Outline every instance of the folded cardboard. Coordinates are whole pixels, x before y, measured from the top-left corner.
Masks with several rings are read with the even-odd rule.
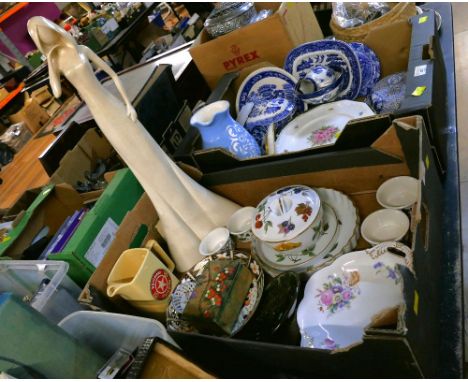
[[[115,238],[102,260],[89,279],[84,288],[78,300],[94,309],[106,309],[109,300],[121,309],[126,310],[130,308],[120,296],[116,296],[112,298],[107,297],[107,279],[114,265],[124,250],[131,248],[143,247],[148,240],[157,239],[161,239],[155,228],[158,221],[158,216],[152,203],[146,193],[143,193],[140,199],[130,211],[125,216],[120,224],[118,229],[115,234]]]
[[[3,240],[0,244],[0,257],[6,256],[15,259],[21,259],[23,253],[32,243],[41,231],[47,230],[46,236],[51,238],[55,234],[67,217],[82,207],[82,201],[79,195],[71,186],[64,184],[55,185],[51,184],[39,190],[35,190],[27,191],[27,195],[21,198],[17,205],[11,208],[7,215],[17,215],[13,230]],[[34,196],[34,200],[24,212],[20,212],[21,208],[24,207],[24,201],[31,200]]]
[[[92,128],[85,132],[85,133],[75,146],[63,156],[58,167],[51,177],[51,182],[58,183],[66,183],[75,186],[78,181],[86,181],[85,172],[93,173],[98,159],[108,159],[113,151],[113,148],[104,136],[99,134],[97,128]]]
[[[256,205],[264,196],[280,187],[292,184],[303,184],[315,187],[334,188],[347,194],[358,207],[361,220],[380,207],[375,198],[376,189],[386,180],[397,175],[410,175],[421,179],[422,189],[420,203],[412,212],[411,236],[407,242],[414,251],[415,277],[403,270],[404,280],[405,309],[400,312],[400,318],[397,326],[380,329],[369,328],[362,343],[345,351],[335,353],[319,350],[300,348],[297,324],[293,322],[288,329],[292,332],[287,343],[261,342],[223,338],[198,334],[170,333],[173,337],[199,365],[217,365],[215,372],[221,377],[367,377],[374,376],[398,377],[435,376],[437,368],[436,362],[431,363],[438,351],[438,305],[433,303],[440,297],[436,281],[442,276],[437,272],[441,254],[441,231],[437,223],[441,218],[441,180],[437,171],[430,143],[421,116],[416,116],[390,122],[388,116],[378,119],[385,129],[379,137],[374,138],[369,146],[332,153],[324,153],[287,161],[231,170],[244,172],[242,179],[236,178],[211,179],[210,189],[243,205]],[[221,360],[227,358],[237,360],[227,366]],[[358,247],[368,247],[367,243],[361,240]]]
[[[28,128],[33,134],[40,130],[43,125],[49,120],[49,115],[45,109],[41,107],[35,99],[25,96],[25,101],[24,105],[21,110],[16,113],[11,115],[8,117],[11,123],[15,123],[24,122]]]
[[[281,4],[275,3],[255,3],[256,10],[269,9],[274,11],[273,15],[261,21],[251,24],[222,36],[210,40],[206,30],[202,31],[191,49],[190,53],[198,68],[212,90],[218,81],[225,73],[239,70],[261,61],[269,61],[277,66],[282,67],[287,53],[296,46],[306,42],[323,38],[322,32],[309,3],[294,3],[286,2]]]
[[[75,232],[63,250],[57,254],[50,255],[48,259],[66,261],[70,264],[69,275],[78,285],[83,286],[88,280],[113,242],[119,225],[125,216],[135,205],[144,191],[133,174],[129,169],[122,169],[117,172],[93,208],[88,212]]]

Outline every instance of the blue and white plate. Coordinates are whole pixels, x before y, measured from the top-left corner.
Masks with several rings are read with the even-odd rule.
[[[244,105],[248,102],[252,102],[256,103],[269,100],[276,98],[286,98],[295,104],[297,112],[301,113],[307,110],[306,104],[298,98],[295,90],[297,81],[291,74],[280,68],[274,67],[264,67],[253,72],[245,78],[238,90],[236,101],[236,110],[238,114]]]
[[[296,107],[295,103],[286,98],[276,98],[269,100],[264,100],[255,103],[244,126],[247,130],[255,139],[261,148],[263,149],[268,129],[270,125],[274,125],[275,133],[278,134],[294,117],[296,111]]]
[[[348,45],[350,45],[357,55],[360,63],[362,77],[361,82],[361,87],[359,95],[364,97],[368,95],[374,86],[378,81],[380,77],[380,71],[381,67],[380,62],[375,52],[366,45],[361,43],[353,42]]]
[[[312,42],[306,43],[291,50],[285,60],[284,69],[291,74],[297,79],[301,79],[314,67],[318,65],[338,69],[342,72],[342,83],[341,88],[336,100],[345,99],[354,99],[360,94],[361,80],[361,70],[358,57],[350,45],[342,41],[336,40],[320,40]]]

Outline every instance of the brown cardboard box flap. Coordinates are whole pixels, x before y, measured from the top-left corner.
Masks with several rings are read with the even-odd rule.
[[[282,3],[277,12],[264,20],[251,24],[222,36],[209,40],[206,31],[202,31],[201,36],[190,50],[193,60],[209,85],[213,89],[220,78],[227,72],[237,71],[262,61],[268,61],[279,67],[283,67],[285,57],[291,49],[302,43],[323,38],[323,35],[310,4],[306,3]],[[266,4],[263,6],[278,8],[277,4],[271,5]]]
[[[80,301],[84,301],[89,303],[86,291],[91,288],[95,289],[104,296],[107,296],[107,278],[115,263],[120,256],[122,252],[128,249],[142,227],[148,230],[142,241],[142,247],[148,240],[161,238],[154,227],[158,221],[158,215],[151,201],[145,192],[132,210],[126,214],[118,229],[114,240],[101,262],[89,280],[82,293],[79,298]],[[117,297],[112,300],[117,300],[121,297]]]

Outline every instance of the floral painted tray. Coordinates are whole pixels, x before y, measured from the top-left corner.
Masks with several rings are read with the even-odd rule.
[[[198,263],[182,277],[179,284],[173,292],[166,313],[166,325],[169,330],[180,332],[191,332],[196,333],[197,329],[193,327],[190,323],[182,318],[182,314],[195,287],[194,279],[201,274],[205,266],[211,261],[219,259],[239,259],[248,266],[253,275],[252,283],[245,301],[231,335],[234,335],[240,331],[253,315],[260,301],[264,286],[264,275],[262,270],[258,264],[252,257],[240,252],[232,252],[228,253],[222,253],[206,257]],[[216,302],[216,296],[213,296],[214,301]]]
[[[334,145],[340,134],[350,120],[371,116],[375,114],[366,103],[346,100],[343,100],[319,106],[297,117],[284,128],[279,135],[275,143],[275,154],[299,151],[308,149]]]

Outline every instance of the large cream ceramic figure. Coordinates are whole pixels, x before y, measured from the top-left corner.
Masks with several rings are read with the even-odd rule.
[[[137,115],[128,98],[116,73],[98,56],[88,47],[77,44],[71,35],[51,21],[42,17],[32,17],[28,23],[28,31],[38,48],[47,58],[50,82],[54,97],[61,96],[60,74],[64,75],[76,89],[82,99],[87,105],[97,124],[111,144],[133,172],[152,201],[160,217],[159,230],[168,243],[170,251],[179,271],[187,270],[201,259],[197,249],[201,238],[216,227],[226,224],[231,214],[240,207],[236,204],[215,194],[201,186],[184,173],[163,151],[137,119]],[[107,73],[114,82],[124,102],[116,98],[107,91],[96,78],[89,60]]]

